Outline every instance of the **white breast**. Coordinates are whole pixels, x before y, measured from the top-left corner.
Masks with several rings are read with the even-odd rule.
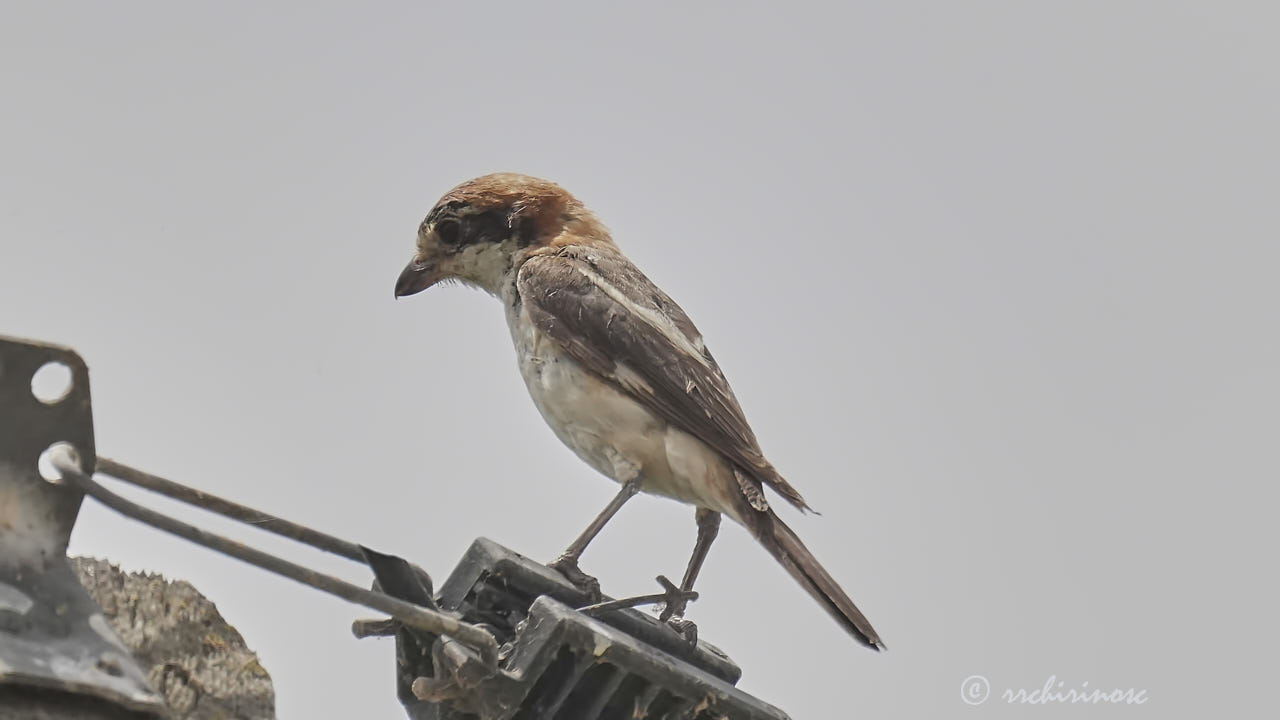
[[[735,487],[730,468],[718,454],[694,437],[672,426],[630,396],[588,370],[563,351],[555,341],[538,331],[521,306],[506,302],[507,316],[522,376],[538,410],[560,440],[596,470],[620,483],[639,473],[646,492],[669,496],[681,501],[730,513],[731,509],[722,493]]]

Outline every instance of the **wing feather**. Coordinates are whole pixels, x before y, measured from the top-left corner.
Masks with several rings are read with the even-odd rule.
[[[800,509],[809,509],[802,497],[766,460],[726,379],[702,341],[701,335],[682,309],[623,256],[613,250],[569,246],[525,260],[516,279],[519,296],[534,323],[588,369],[615,384],[675,426],[702,440],[727,458],[758,483],[768,484]]]

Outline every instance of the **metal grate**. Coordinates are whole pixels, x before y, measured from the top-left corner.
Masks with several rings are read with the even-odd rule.
[[[443,611],[456,611],[468,622],[485,624],[503,644],[499,668],[456,696],[435,702],[418,701],[411,688],[414,677],[431,676],[435,683],[448,682],[437,665],[416,667],[406,658],[437,655],[413,650],[429,643],[419,634],[398,633],[400,697],[411,717],[420,720],[686,720],[783,720],[785,713],[733,687],[741,673],[734,663],[707,642],[691,645],[649,614],[626,608],[595,619],[573,609],[588,602],[578,590],[544,566],[485,539],[477,540],[434,599]]]

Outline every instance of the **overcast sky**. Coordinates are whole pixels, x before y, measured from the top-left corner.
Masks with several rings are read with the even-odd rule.
[[[693,316],[730,379],[768,455],[823,516],[784,515],[876,625],[891,650],[881,656],[858,647],[740,528],[726,526],[707,564],[690,617],[745,669],[741,687],[801,718],[888,717],[1231,717],[1273,702],[1278,406],[1277,239],[1280,228],[1280,59],[1272,4],[1158,2],[777,4],[483,6],[471,3],[28,3],[0,9],[0,332],[73,345],[89,362],[100,453],[414,560],[441,580],[479,534],[545,561],[557,555],[616,490],[557,443],[527,398],[497,302],[456,286],[393,302],[392,289],[422,215],[453,184],[495,170],[526,172],[558,181],[598,212],[631,257]],[[392,687],[392,643],[351,639],[349,622],[370,613],[129,522],[86,503],[71,550],[193,581],[245,635],[274,678],[281,718],[402,718]],[[643,496],[627,506],[582,559],[613,596],[654,591],[655,574],[680,575],[695,533],[692,509]],[[1007,707],[999,692],[1042,687],[1051,675],[1070,687],[1146,689],[1144,707]],[[212,521],[208,523],[364,583],[363,570]],[[988,677],[993,697],[978,709],[961,702],[960,685],[971,674]]]

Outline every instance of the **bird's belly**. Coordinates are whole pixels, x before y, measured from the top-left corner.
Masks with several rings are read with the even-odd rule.
[[[732,472],[724,460],[701,441],[668,423],[629,395],[583,367],[553,341],[527,325],[525,331],[513,331],[521,372],[536,407],[560,440],[596,470],[620,483],[639,473],[646,492],[668,496],[680,501],[724,511],[729,504],[723,497],[725,489],[733,486]]]

